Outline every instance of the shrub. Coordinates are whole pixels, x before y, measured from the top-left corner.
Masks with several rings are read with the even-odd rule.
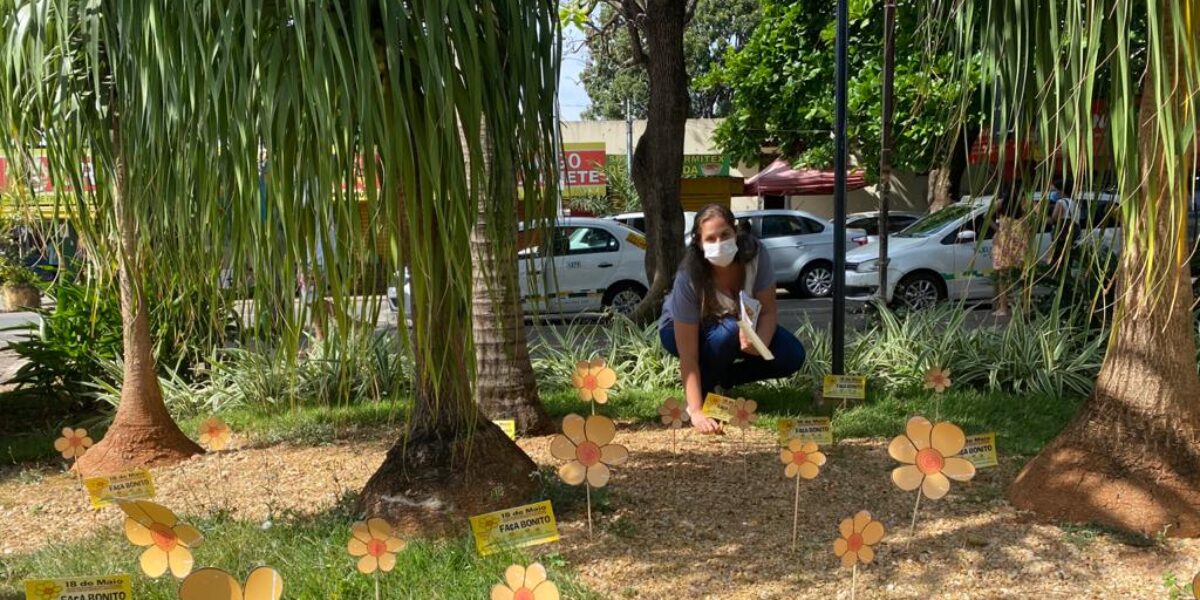
[[[601,324],[575,322],[565,326],[541,329],[531,348],[531,358],[535,374],[541,387],[558,388],[569,386],[577,362],[597,357],[603,358],[618,374],[618,386],[629,388],[670,388],[678,386],[679,361],[663,349],[660,342],[657,325],[639,326],[624,316],[614,315]]]

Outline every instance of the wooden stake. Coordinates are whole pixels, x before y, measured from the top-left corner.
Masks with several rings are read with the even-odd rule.
[[[378,566],[374,572],[375,600],[381,600],[381,595],[379,575],[379,571]]]
[[[906,549],[911,543],[914,536],[915,538],[915,529],[920,501],[922,494],[921,490],[918,488],[916,496],[917,496],[914,508],[911,527],[910,530],[910,537],[906,543]]]
[[[590,484],[586,483],[585,484],[587,499],[587,506],[588,528],[589,538],[591,538],[593,534],[593,530],[592,511],[591,507]]]
[[[794,513],[793,524],[792,547],[792,551],[795,552],[797,548],[798,530],[799,495],[800,487],[800,477],[798,473],[795,477],[795,490]]]
[[[857,581],[857,560],[852,567],[852,579],[851,596],[851,600],[854,600],[856,595]]]

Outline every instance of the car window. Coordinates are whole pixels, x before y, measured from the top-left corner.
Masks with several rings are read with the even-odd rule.
[[[802,220],[794,217],[778,215],[773,215],[769,216],[764,216],[762,220],[762,238],[768,238],[785,237],[790,236],[807,234],[811,232]]]
[[[992,240],[995,236],[997,225],[993,215],[989,212],[985,212],[965,222],[958,229],[947,236],[942,242],[943,244],[964,243],[972,243],[983,240]],[[958,242],[957,237],[958,233],[967,230],[975,232],[975,240],[968,242]]]
[[[897,233],[908,227],[917,220],[915,217],[907,216],[893,217],[889,216],[888,227],[888,231],[891,233]]]
[[[899,233],[896,237],[921,238],[933,236],[950,223],[959,219],[970,213],[975,207],[959,204],[946,207],[934,213],[924,216]]]
[[[846,228],[863,229],[867,235],[872,236],[877,235],[878,229],[878,219],[869,217],[863,217],[847,222]],[[889,220],[889,229],[894,232],[896,229],[890,229],[895,225]]]
[[[614,252],[619,251],[620,247],[618,240],[606,230],[595,227],[559,227],[556,236],[560,255],[575,255]]]
[[[825,230],[825,226],[819,222],[806,218],[800,218],[800,220],[806,229],[808,230],[807,233],[820,233]]]

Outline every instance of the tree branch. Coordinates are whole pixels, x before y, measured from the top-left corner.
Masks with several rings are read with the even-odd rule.
[[[635,0],[621,0],[623,14],[630,37],[632,54],[631,59],[627,62],[627,66],[642,65],[648,64],[647,56],[641,39],[637,21],[646,16],[644,8]]]

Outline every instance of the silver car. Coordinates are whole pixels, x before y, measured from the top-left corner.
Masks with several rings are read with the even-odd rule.
[[[748,224],[770,254],[777,282],[794,294],[817,298],[827,297],[831,294],[833,283],[833,248],[834,230],[833,225],[810,213],[793,210],[757,210],[734,213],[740,225]],[[846,251],[868,244],[865,230],[847,228]]]

